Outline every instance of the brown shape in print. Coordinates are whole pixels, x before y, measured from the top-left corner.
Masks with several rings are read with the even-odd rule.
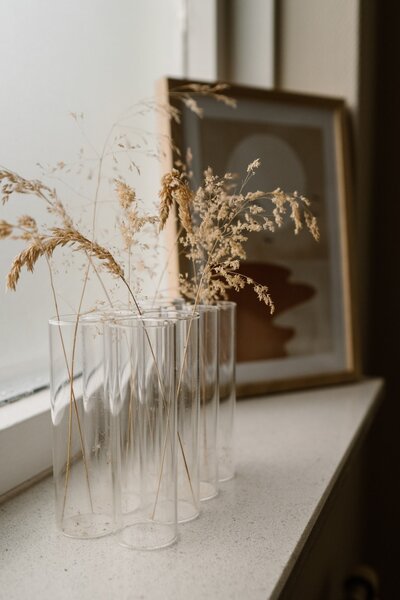
[[[278,315],[305,302],[314,296],[316,291],[311,285],[299,283],[293,283],[288,280],[291,274],[289,269],[281,266],[265,263],[245,263],[241,267],[240,272],[250,277],[259,283],[268,286],[275,305],[275,312],[271,315],[267,307],[258,300],[253,290],[249,285],[239,292],[230,291],[229,299],[238,303],[237,319],[237,362],[253,361],[287,357],[286,343],[296,335],[295,328],[276,325],[274,321]]]

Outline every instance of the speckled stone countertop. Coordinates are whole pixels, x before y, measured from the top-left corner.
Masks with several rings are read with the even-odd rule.
[[[183,600],[212,599],[263,600],[277,598],[323,506],[357,439],[369,422],[382,386],[381,381],[369,380],[357,384],[240,401],[237,412],[237,478],[223,485],[219,497],[204,504],[201,518],[181,526],[179,543],[170,548],[152,552],[131,551],[117,545],[113,538],[83,541],[65,538],[55,530],[52,481],[46,480],[0,507],[0,597],[9,600]]]

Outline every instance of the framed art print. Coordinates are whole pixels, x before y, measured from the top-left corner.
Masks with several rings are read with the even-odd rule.
[[[172,93],[175,89],[184,89],[190,82],[169,79],[162,82],[164,99],[181,112],[180,124],[168,119],[167,132],[176,150],[168,155],[169,169],[177,158],[191,154],[192,185],[194,189],[201,184],[204,171],[209,165],[218,176],[227,172],[244,173],[248,164],[258,158],[261,165],[246,191],[281,189],[289,193],[296,191],[307,197],[317,218],[321,236],[318,244],[306,230],[294,235],[290,219],[273,234],[267,231],[250,234],[246,248],[247,256],[239,271],[268,287],[276,309],[272,315],[249,288],[229,295],[237,304],[237,379],[238,393],[244,395],[352,380],[359,373],[352,276],[351,229],[349,211],[349,165],[345,105],[341,99],[321,97],[232,86],[224,93],[237,101],[236,109],[208,97],[195,97],[203,116],[197,115]]]

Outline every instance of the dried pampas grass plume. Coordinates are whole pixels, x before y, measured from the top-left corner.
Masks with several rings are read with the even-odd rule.
[[[35,265],[39,258],[44,256],[50,258],[57,247],[72,246],[77,250],[85,252],[90,257],[100,260],[108,272],[117,277],[124,278],[124,274],[122,269],[109,251],[95,242],[90,241],[74,228],[52,228],[50,236],[40,236],[29,246],[18,255],[14,260],[7,278],[7,288],[15,291],[23,268],[25,267],[28,271],[33,272]]]
[[[160,231],[163,229],[168,218],[174,200],[178,206],[178,213],[179,219],[186,232],[193,232],[190,210],[192,199],[192,193],[186,181],[186,177],[184,173],[180,173],[177,169],[174,169],[163,176],[161,184],[161,189],[159,193],[160,201],[159,215],[160,225]]]

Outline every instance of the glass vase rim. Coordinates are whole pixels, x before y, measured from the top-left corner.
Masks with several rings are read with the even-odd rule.
[[[237,302],[229,300],[218,300],[216,303],[216,305],[223,308],[224,307],[237,307]]]
[[[145,325],[146,329],[149,328],[174,328],[174,322],[170,319],[166,318],[162,316],[158,317],[149,317],[145,315],[132,315],[127,318],[116,319],[108,321],[108,326],[113,330],[117,329],[122,330],[137,328]]]
[[[49,325],[56,326],[60,326],[76,324],[77,320],[81,324],[93,324],[97,323],[104,322],[104,314],[99,311],[91,311],[93,312],[81,313],[71,313],[58,315],[51,317],[48,321]]]
[[[170,309],[163,309],[163,314],[158,318],[166,317],[167,319],[172,317],[169,316],[173,314],[173,318],[176,318],[176,320],[187,320],[192,319],[198,320],[200,317],[200,313],[197,311],[188,310],[184,309]],[[153,309],[146,309],[144,313],[140,316],[146,317],[152,314]],[[155,308],[154,313],[160,309]]]
[[[154,326],[163,324],[164,322],[173,324],[172,320],[170,320],[162,315],[158,317],[152,316],[148,316],[144,314],[131,313],[124,315],[115,315],[112,311],[106,312],[97,311],[93,312],[79,314],[75,313],[65,314],[57,316],[51,317],[48,322],[50,326],[54,326],[58,327],[76,325],[77,321],[82,326],[94,325],[102,323],[112,326],[123,321],[134,321],[136,322],[145,321],[148,325],[150,321],[154,323]]]
[[[170,305],[174,305],[174,303],[178,304],[180,303],[185,304],[187,301],[182,297],[174,296],[176,297],[170,298],[138,298],[137,301],[139,307],[143,304],[153,304],[156,306],[160,304]]]
[[[218,305],[214,304],[200,303],[195,304],[193,303],[188,303],[188,306],[194,306],[197,308],[195,309],[200,308],[203,310],[208,310],[211,312],[217,313],[219,310],[219,309]]]

